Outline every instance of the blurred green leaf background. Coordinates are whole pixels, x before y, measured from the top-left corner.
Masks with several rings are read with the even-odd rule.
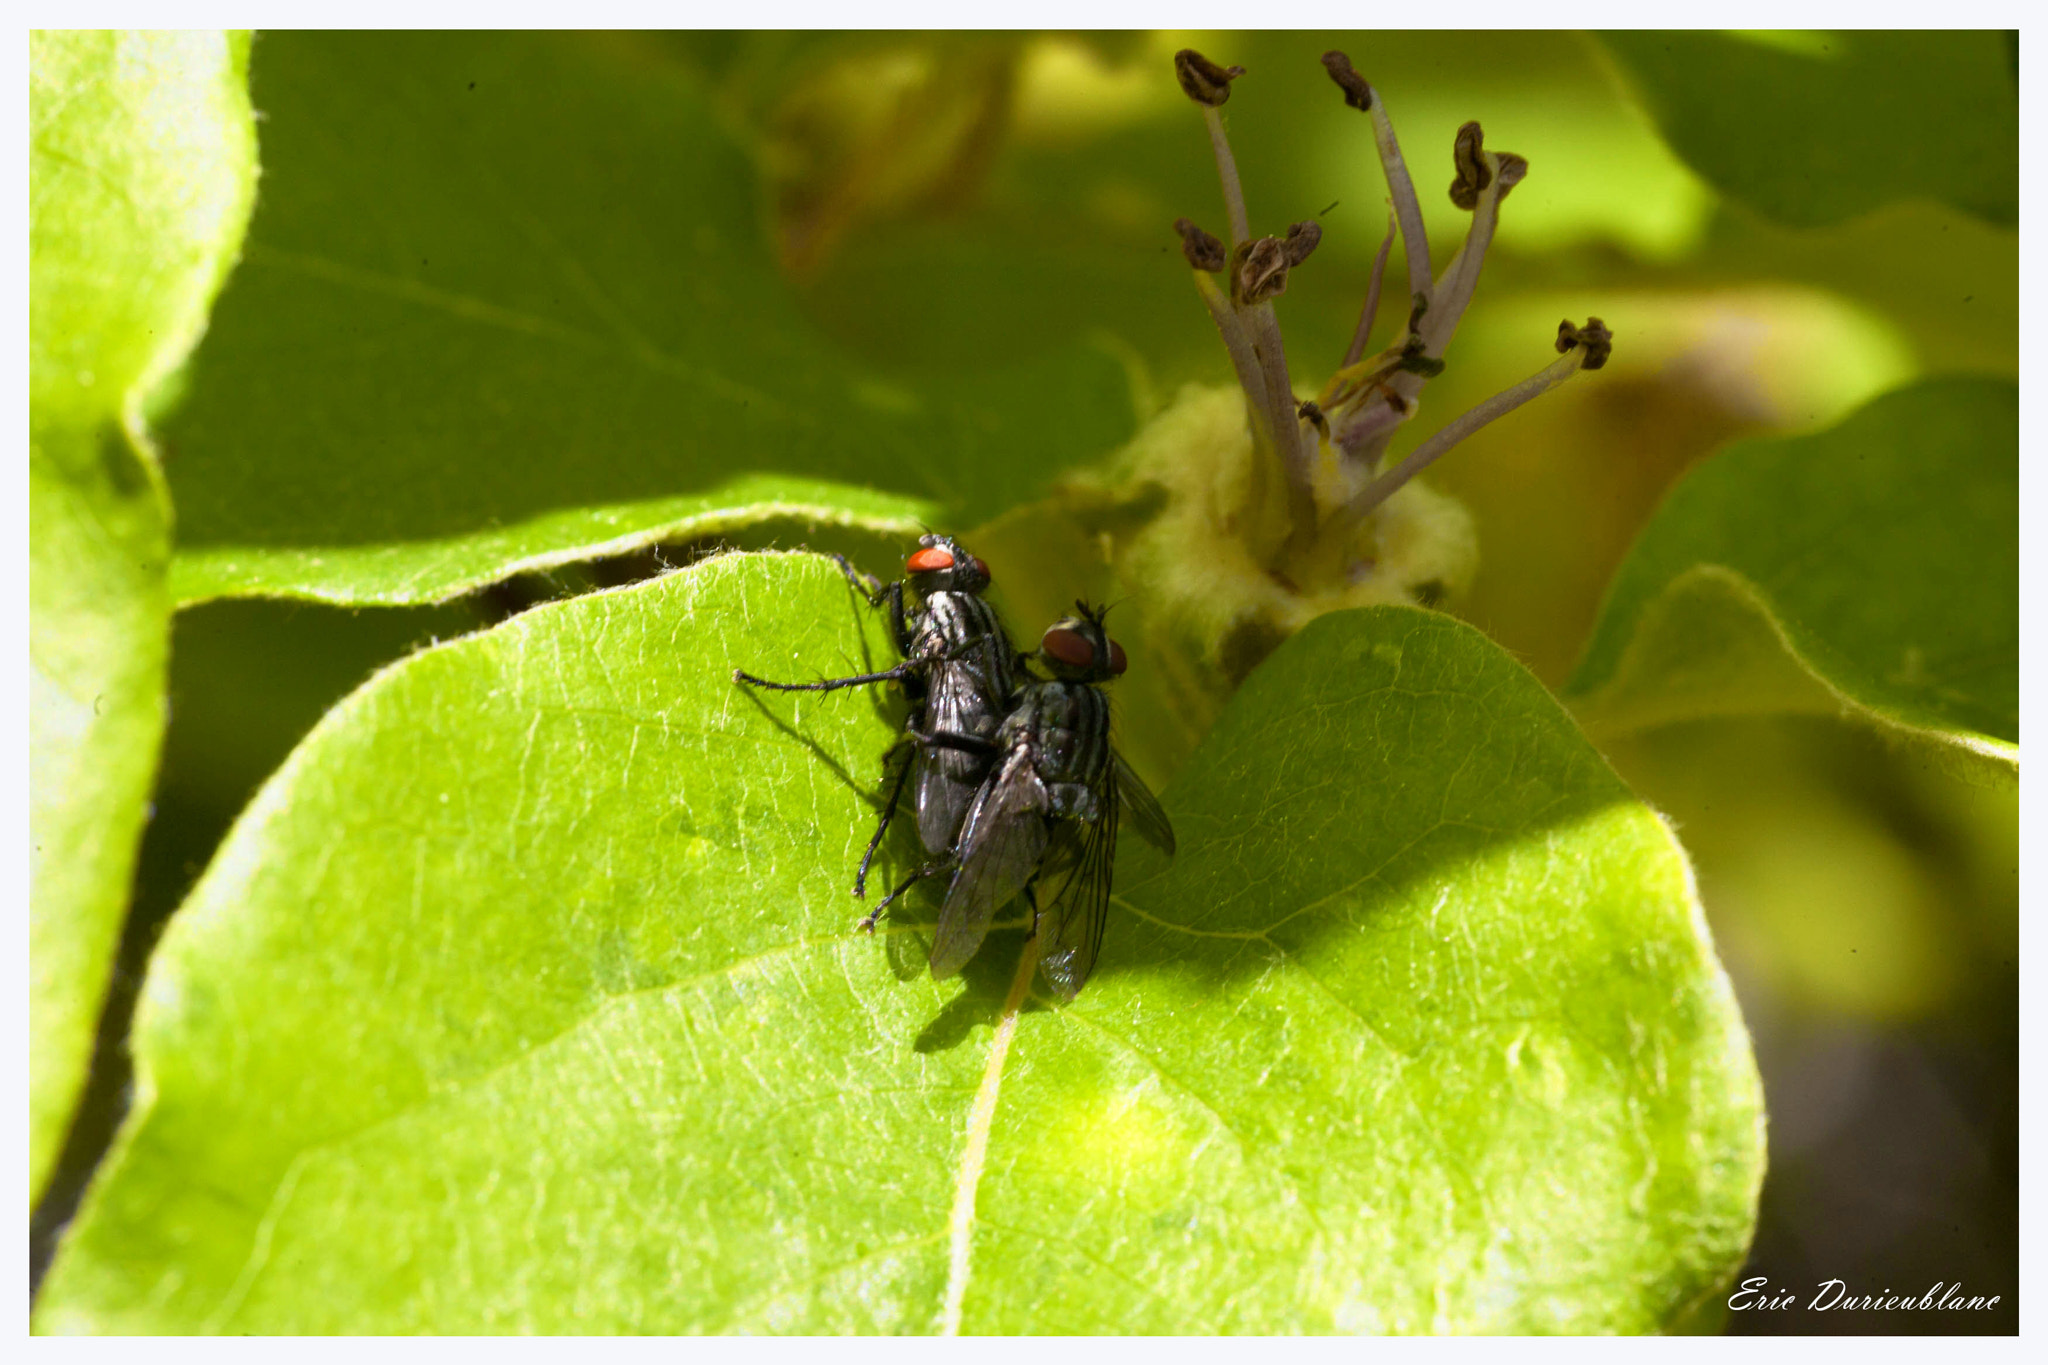
[[[1226,110],[1256,229],[1314,217],[1326,235],[1278,307],[1296,374],[1319,379],[1344,351],[1385,215],[1368,126],[1334,98],[1316,57],[1340,46],[1373,78],[1398,128],[1436,231],[1462,226],[1440,208],[1453,129],[1470,117],[1532,165],[1508,206],[1479,296],[1418,426],[1423,431],[1541,366],[1558,316],[1601,315],[1617,334],[1615,362],[1476,436],[1431,475],[1476,517],[1482,570],[1458,612],[1561,691],[1593,637],[1610,584],[1674,484],[1724,445],[1812,438],[1901,386],[1933,380],[2009,392],[2018,375],[2017,45],[2008,35],[1141,34],[714,34],[487,41],[258,35],[249,63],[264,173],[246,248],[191,365],[148,398],[177,519],[167,737],[88,1088],[31,1231],[38,1276],[125,1110],[127,1022],[155,939],[250,796],[324,713],[383,663],[547,599],[639,577],[723,543],[842,549],[880,570],[921,518],[966,528],[1044,494],[1060,472],[1104,457],[1183,384],[1229,376],[1169,225],[1223,216],[1200,124],[1170,80],[1169,54],[1187,44],[1248,68]],[[1620,776],[1675,823],[1753,1036],[1770,1111],[1770,1168],[1748,1274],[1797,1289],[1829,1277],[1900,1290],[1951,1280],[2012,1299],[2017,1287],[2017,799],[2014,782],[1843,712],[1767,707],[1594,732]],[[1730,1314],[1728,1331],[1891,1331],[1865,1317]],[[409,77],[420,44],[453,44],[475,84],[448,90]],[[697,393],[634,348],[716,369],[724,387]],[[1956,607],[1996,635],[2012,583]],[[564,180],[550,137],[610,153]],[[2013,1331],[2018,1310],[1941,1325],[1945,1330]],[[1939,500],[1949,468],[1936,457],[1917,497]],[[1876,92],[1928,91],[1909,119]],[[671,151],[620,133],[611,126],[659,129]],[[1826,488],[1788,479],[1806,514]],[[551,132],[564,105],[588,123]]]

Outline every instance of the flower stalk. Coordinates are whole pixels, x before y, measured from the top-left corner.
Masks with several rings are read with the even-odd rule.
[[[1396,134],[1381,98],[1365,78],[1355,70],[1347,54],[1334,50],[1325,53],[1322,61],[1332,80],[1343,90],[1347,106],[1367,113],[1372,120],[1376,147],[1400,230],[1406,256],[1411,296],[1427,292],[1431,282],[1431,266],[1428,241],[1421,210]]]
[[[1352,341],[1339,369],[1353,366],[1362,356],[1376,322],[1382,290],[1385,269],[1393,242],[1397,233],[1397,218],[1391,208],[1388,215],[1387,229],[1372,265],[1368,291]]]

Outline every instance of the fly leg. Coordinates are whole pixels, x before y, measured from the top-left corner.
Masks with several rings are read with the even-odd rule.
[[[911,650],[913,636],[906,618],[904,599],[904,584],[898,581],[889,584],[885,590],[892,632],[899,655],[907,657]]]
[[[948,731],[936,730],[928,733],[907,727],[906,737],[927,748],[947,749],[984,757],[998,753],[998,747],[994,742],[974,735]]]
[[[906,734],[891,750],[885,760],[900,750],[904,751],[903,761],[893,784],[876,829],[861,860],[852,892],[857,898],[864,897],[865,882],[873,859],[898,807],[902,793],[915,762],[916,753],[911,734]],[[863,921],[863,926],[872,931],[872,917]]]
[[[906,620],[903,596],[903,584],[899,581],[886,584],[858,569],[844,555],[832,553],[828,556],[835,561],[849,581],[863,596],[872,607],[888,607],[890,626],[900,654],[908,654],[912,637]]]
[[[859,923],[858,927],[871,934],[876,922],[889,905],[918,882],[954,867],[957,860],[954,855],[925,865],[919,868],[894,889],[866,916]]]
[[[872,673],[806,683],[780,683],[762,679],[738,669],[733,671],[733,680],[738,683],[784,691],[830,691],[852,686],[904,680],[916,676],[917,665],[906,662],[888,670]]]
[[[980,756],[995,753],[995,746],[990,742],[975,736],[946,731],[923,732],[916,729],[914,719],[891,752],[907,748],[911,750],[898,773],[878,825],[861,861],[854,888],[856,897],[862,897],[870,865],[899,804],[901,794],[915,760],[917,747],[951,749]],[[873,914],[862,921],[862,926],[871,930],[874,918]],[[907,883],[889,896],[892,900],[912,883]],[[888,904],[886,899],[876,910],[877,915]]]
[[[878,579],[857,568],[842,554],[832,552],[827,555],[836,563],[847,578],[863,595],[873,607],[882,605],[886,589],[884,584]]]

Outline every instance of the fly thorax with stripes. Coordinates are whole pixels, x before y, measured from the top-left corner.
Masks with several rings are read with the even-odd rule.
[[[1094,785],[1110,759],[1110,717],[1107,696],[1090,684],[1056,681],[1038,688],[1035,743],[1035,764],[1041,779],[1048,784],[1075,783]]]

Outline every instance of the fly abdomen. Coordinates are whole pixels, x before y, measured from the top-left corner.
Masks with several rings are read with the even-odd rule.
[[[1084,782],[1055,782],[1046,784],[1050,813],[1056,817],[1091,822],[1099,820],[1101,813],[1101,804],[1094,790]]]

